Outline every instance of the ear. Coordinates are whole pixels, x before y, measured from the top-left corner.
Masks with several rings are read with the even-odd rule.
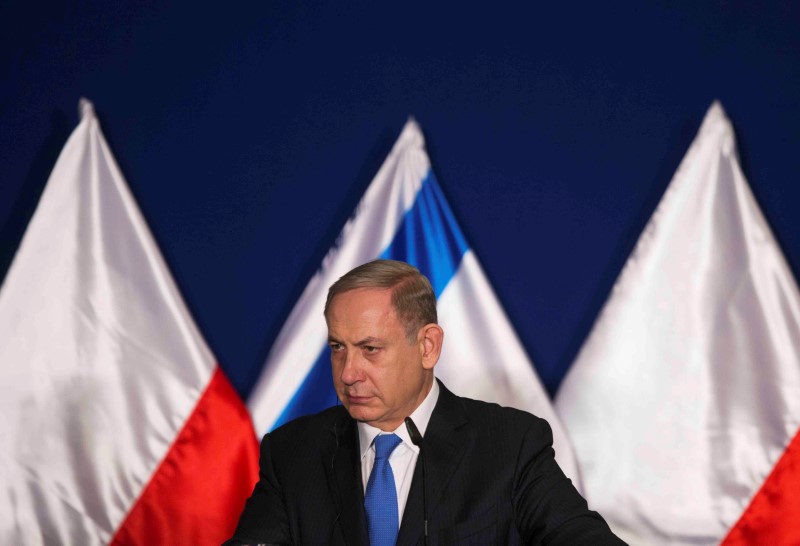
[[[420,333],[420,347],[423,367],[428,370],[432,370],[438,361],[442,348],[444,334],[442,329],[439,325],[431,323],[421,328]]]

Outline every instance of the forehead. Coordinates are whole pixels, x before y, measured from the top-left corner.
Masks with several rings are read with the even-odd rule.
[[[328,312],[327,321],[329,326],[340,325],[354,325],[360,323],[369,323],[377,321],[386,321],[395,318],[395,312],[391,301],[392,289],[360,288],[338,294],[332,299]]]

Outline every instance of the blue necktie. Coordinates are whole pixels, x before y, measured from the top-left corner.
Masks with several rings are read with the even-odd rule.
[[[393,473],[388,460],[393,450],[401,443],[401,439],[395,434],[377,436],[374,440],[376,455],[374,465],[367,484],[365,499],[365,508],[371,546],[393,546],[396,542],[398,531],[398,506],[396,490]]]

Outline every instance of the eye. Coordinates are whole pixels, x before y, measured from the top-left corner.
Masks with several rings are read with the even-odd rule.
[[[368,354],[372,354],[376,353],[379,349],[378,347],[372,346],[364,346],[364,351]]]
[[[341,350],[342,350],[342,344],[337,342],[329,342],[329,346],[332,352],[337,352]]]

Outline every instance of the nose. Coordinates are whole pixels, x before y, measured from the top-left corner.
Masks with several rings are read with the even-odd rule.
[[[347,353],[343,359],[343,364],[340,375],[342,383],[349,386],[354,384],[360,380],[360,371],[357,360],[355,351],[347,351]]]

